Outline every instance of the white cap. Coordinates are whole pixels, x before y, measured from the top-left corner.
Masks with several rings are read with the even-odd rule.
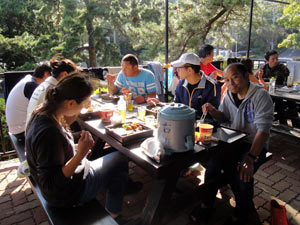
[[[171,62],[171,65],[174,67],[179,67],[185,65],[185,64],[200,65],[200,58],[195,54],[191,52],[187,52],[189,53],[185,53],[181,55],[181,57],[177,60],[173,62]]]

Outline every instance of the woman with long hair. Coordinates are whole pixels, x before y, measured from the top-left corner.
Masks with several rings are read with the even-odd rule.
[[[99,192],[106,191],[106,208],[113,218],[117,217],[121,211],[123,198],[127,183],[128,177],[128,162],[127,158],[118,152],[114,152],[103,157],[92,161],[87,160],[86,156],[94,144],[91,134],[87,131],[82,131],[81,136],[76,146],[64,118],[73,116],[78,114],[83,107],[89,107],[91,101],[90,97],[93,90],[89,81],[84,77],[77,73],[64,77],[54,88],[48,90],[44,104],[34,112],[27,127],[26,138],[26,153],[31,175],[39,186],[43,196],[51,206],[60,207],[71,207],[83,204],[95,198]]]

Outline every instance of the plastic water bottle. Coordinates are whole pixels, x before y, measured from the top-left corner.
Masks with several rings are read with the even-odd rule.
[[[274,93],[275,91],[276,80],[275,77],[272,77],[270,80],[269,93]]]
[[[124,121],[126,120],[126,102],[124,98],[124,96],[120,96],[120,98],[117,104],[119,116],[123,119],[121,120]]]

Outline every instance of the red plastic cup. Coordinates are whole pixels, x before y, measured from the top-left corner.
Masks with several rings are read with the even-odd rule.
[[[100,109],[99,114],[100,114],[100,118],[101,118],[103,122],[110,122],[110,120],[113,115],[114,110],[110,109]]]

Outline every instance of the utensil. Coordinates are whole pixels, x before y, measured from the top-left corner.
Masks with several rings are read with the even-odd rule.
[[[208,112],[204,113],[203,113],[200,119],[200,123],[204,123],[207,113]]]

